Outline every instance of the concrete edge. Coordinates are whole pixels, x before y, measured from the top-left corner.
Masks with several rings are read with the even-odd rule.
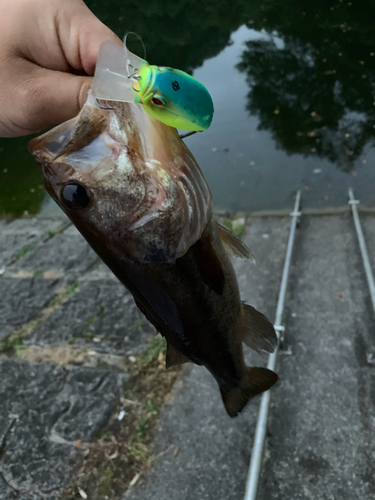
[[[290,209],[264,210],[249,212],[250,213],[242,212],[233,212],[222,210],[214,210],[214,216],[221,218],[226,217],[230,218],[237,217],[255,218],[278,217],[284,217],[289,216],[292,210],[292,206]],[[306,208],[301,210],[302,215],[314,216],[337,215],[345,214],[350,212],[349,204],[344,206],[316,208]],[[64,213],[58,214],[55,213],[50,215],[46,214],[43,215],[23,216],[18,219],[25,219],[52,220],[50,221],[59,220],[66,220],[67,228],[71,223]],[[369,207],[358,205],[358,211],[364,215],[375,215],[375,207]],[[16,219],[8,219],[5,217],[0,219],[0,221],[5,221],[6,225]]]

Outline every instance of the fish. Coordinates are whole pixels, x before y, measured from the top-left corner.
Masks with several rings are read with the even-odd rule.
[[[124,46],[120,46],[108,41],[102,43],[99,51],[92,91],[97,100],[107,100],[123,102],[133,102],[141,104],[150,115],[169,126],[185,130],[197,132],[208,129],[212,121],[214,110],[212,98],[206,87],[196,79],[184,71],[168,67],[152,65],[145,60],[130,52],[126,45],[126,36]]]
[[[244,360],[243,342],[256,351],[273,352],[278,340],[273,326],[263,314],[241,300],[236,276],[231,260],[231,254],[251,259],[251,253],[240,240],[216,221],[213,215],[211,193],[200,167],[176,130],[155,119],[142,108],[133,103],[109,102],[99,108],[92,93],[79,115],[29,142],[29,150],[42,168],[46,189],[98,255],[133,296],[139,309],[167,341],[166,368],[191,361],[208,369],[218,383],[225,409],[230,417],[236,417],[252,397],[269,389],[278,379],[276,373],[263,367],[247,367]]]

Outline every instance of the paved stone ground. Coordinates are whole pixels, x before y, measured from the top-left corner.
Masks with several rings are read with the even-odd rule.
[[[142,316],[136,307],[131,296],[99,260],[76,230],[63,218],[56,220],[17,220],[0,228],[0,270],[0,339],[5,347],[7,340],[18,349],[26,347],[41,348],[69,346],[92,354],[99,353],[96,363],[86,363],[82,366],[34,363],[0,353],[0,500],[58,499],[62,490],[71,482],[83,461],[83,449],[79,443],[89,442],[104,428],[117,406],[124,383],[129,377],[124,366],[112,361],[106,363],[107,369],[97,368],[108,355],[115,354],[116,361],[122,355],[142,352],[147,344],[147,338],[156,331]],[[54,360],[58,363],[65,361],[58,358],[60,350]]]
[[[277,362],[280,381],[272,391],[272,404],[264,466],[260,484],[259,500],[356,499],[375,500],[375,324],[353,224],[349,213],[329,216],[303,216],[297,233],[285,314],[286,342]],[[66,220],[19,220],[0,227],[0,269],[5,268],[0,280],[0,339],[23,337],[23,347],[56,349],[65,346],[98,354],[102,359],[142,352],[153,329],[141,316],[128,293],[111,275]],[[96,363],[79,366],[37,363],[3,355],[0,359],[0,500],[20,500],[59,499],[61,490],[73,480],[82,462],[82,450],[76,441],[90,442],[106,424],[115,409],[128,373],[109,362],[100,368]],[[176,382],[172,398],[164,405],[155,444],[154,472],[143,476],[123,495],[123,499],[194,500],[198,499],[235,500],[243,498],[259,401],[253,401],[240,416],[232,420],[225,413],[216,383],[207,371],[198,366],[186,365],[184,376]],[[245,240],[255,255],[257,266],[239,260],[235,262],[243,299],[274,319],[289,229],[289,217],[253,217],[248,222]],[[375,217],[366,214],[362,218],[373,266],[375,270]],[[266,365],[266,359],[247,351],[246,355],[249,365]]]

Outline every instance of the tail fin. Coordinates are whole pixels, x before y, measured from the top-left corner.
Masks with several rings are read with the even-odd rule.
[[[278,379],[277,374],[266,368],[256,367],[252,368],[246,367],[246,372],[239,386],[227,391],[220,388],[223,401],[226,411],[231,418],[236,417],[246,405],[251,398],[267,390],[275,384]]]

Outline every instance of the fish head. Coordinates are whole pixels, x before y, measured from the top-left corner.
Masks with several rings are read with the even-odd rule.
[[[172,262],[186,253],[190,246],[199,239],[207,222],[211,205],[211,195],[204,177],[192,155],[174,129],[153,118],[139,105],[130,103],[107,103],[105,107],[98,106],[93,96],[89,95],[88,100],[77,117],[60,125],[29,143],[29,149],[42,167],[46,189],[99,255],[105,254],[146,263],[153,262]]]

